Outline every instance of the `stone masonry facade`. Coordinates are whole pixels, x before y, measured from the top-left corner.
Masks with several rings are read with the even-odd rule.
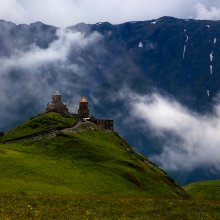
[[[107,119],[98,119],[93,116],[90,115],[89,105],[86,97],[84,96],[80,99],[79,103],[78,114],[70,113],[67,106],[62,102],[61,98],[61,94],[58,92],[56,92],[52,97],[52,101],[48,103],[46,108],[45,112],[55,112],[68,115],[74,115],[79,117],[81,121],[89,121],[98,125],[99,127],[110,130],[114,130],[114,124],[113,120]]]

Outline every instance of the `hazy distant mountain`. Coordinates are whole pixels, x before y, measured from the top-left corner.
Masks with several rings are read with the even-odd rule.
[[[0,129],[7,129],[44,110],[45,105],[54,89],[60,90],[68,103],[74,103],[71,109],[76,109],[79,95],[85,94],[90,101],[91,110],[98,116],[115,119],[116,129],[137,149],[149,156],[160,153],[162,140],[153,136],[150,131],[138,126],[134,121],[128,122],[127,118],[129,110],[125,99],[121,98],[121,90],[126,89],[140,95],[149,94],[156,91],[174,98],[197,113],[211,112],[220,88],[220,35],[220,21],[203,21],[176,19],[171,17],[163,17],[156,20],[136,22],[129,22],[118,25],[113,25],[107,22],[88,25],[83,23],[66,28],[66,35],[69,29],[73,32],[81,32],[80,36],[57,35],[57,28],[43,24],[39,22],[28,25],[16,25],[10,22],[0,21],[0,62],[3,68],[0,74],[2,84],[4,88],[0,89],[1,93],[0,99],[2,107],[0,121],[3,121]],[[217,171],[209,172],[211,168],[204,165],[191,171],[169,172],[179,181],[183,183],[199,179],[220,178]],[[37,68],[34,63],[27,64],[32,55],[38,64]],[[60,54],[61,58],[65,54],[65,61],[55,56],[56,49]],[[20,56],[19,65],[15,62]],[[41,65],[44,58],[48,61]],[[65,51],[62,50],[62,43],[65,47]],[[66,41],[71,42],[66,45]]]

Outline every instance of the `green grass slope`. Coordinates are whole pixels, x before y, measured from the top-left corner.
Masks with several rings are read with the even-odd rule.
[[[34,194],[30,195],[21,194],[3,195],[0,194],[0,220],[6,220],[11,219],[15,220],[36,219],[44,219],[42,220],[50,219],[54,220],[55,219],[63,220],[70,219],[86,220],[91,219],[101,220],[110,219],[114,220],[118,219],[129,220],[143,220],[141,219],[150,220],[219,220],[220,212],[220,200],[208,200],[178,199],[151,198],[144,196],[125,196],[103,195],[47,195],[49,194],[38,195]]]
[[[123,195],[143,195],[163,197],[187,197],[185,191],[181,188],[159,168],[146,158],[139,154],[135,153],[129,145],[119,136],[114,132],[102,129],[91,123],[83,123],[75,132],[66,134],[62,133],[51,139],[43,139],[39,141],[9,142],[0,144],[0,165],[1,169],[0,176],[0,193],[23,193],[36,194],[42,193],[63,194],[100,194]],[[49,129],[58,125],[50,126],[64,116],[49,113],[49,115],[41,115],[19,126],[5,135],[2,139],[12,139],[45,130],[48,124]],[[43,127],[31,128],[33,120],[39,124],[43,124]],[[75,121],[68,117],[66,124],[68,126]],[[62,118],[61,127],[65,125]],[[46,125],[45,118],[48,120]]]
[[[189,184],[184,187],[184,188],[191,196],[195,198],[210,199],[216,199],[220,200],[220,180],[211,180],[209,181],[202,181]]]
[[[9,140],[18,139],[27,136],[39,133],[51,131],[56,129],[60,129],[64,127],[73,126],[78,122],[78,119],[74,117],[70,116],[62,115],[58,113],[52,112],[48,113],[45,113],[40,115],[36,117],[34,117],[13,129],[11,130],[7,133],[1,138],[2,141]]]

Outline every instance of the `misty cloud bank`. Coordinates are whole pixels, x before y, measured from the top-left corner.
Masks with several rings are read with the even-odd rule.
[[[209,19],[220,19],[220,12],[219,14],[220,4],[218,0],[173,0],[128,0],[127,1],[121,0],[110,0],[106,1],[100,0],[45,0],[34,0],[30,1],[26,0],[0,0],[0,19],[11,21],[17,23],[29,23],[39,21],[56,26],[65,27],[82,22],[89,23],[93,23],[107,21],[115,24],[118,23],[122,23],[128,21],[132,21],[154,19],[164,16],[170,16],[188,19],[188,18]]]
[[[215,6],[212,6],[208,7],[204,4],[200,3],[197,3],[195,7],[196,11],[196,15],[195,18],[197,19],[216,20],[220,20],[220,5],[219,7]]]
[[[128,123],[135,124],[144,130],[150,128],[154,136],[163,140],[162,152],[158,155],[152,156],[152,159],[167,170],[189,170],[189,171],[201,166],[209,166],[218,169],[220,168],[220,104],[216,104],[213,115],[209,114],[202,115],[192,111],[182,105],[172,98],[155,93],[143,96],[133,93],[128,90],[121,92],[121,98],[128,100],[128,106],[130,109],[130,114]]]
[[[70,30],[66,29],[58,29],[56,34],[58,39],[54,41],[50,44],[48,48],[41,48],[35,44],[32,44],[27,51],[20,50],[14,51],[14,54],[10,57],[0,58],[1,72],[6,72],[11,69],[15,68],[28,69],[35,69],[45,65],[49,65],[50,63],[54,63],[58,64],[63,65],[63,64],[68,65],[68,56],[73,49],[75,54],[76,54],[87,46],[91,44],[95,43],[102,38],[101,35],[95,32],[90,35],[89,37],[85,37],[84,33],[78,32],[74,32]],[[78,72],[80,67],[76,65],[72,65],[73,70],[78,70],[73,72]],[[84,76],[80,74],[82,77]]]
[[[28,46],[13,50],[13,54],[9,56],[0,56],[0,103],[3,103],[0,109],[1,120],[0,129],[7,129],[11,127],[10,123],[16,122],[16,124],[29,117],[39,113],[43,112],[46,104],[50,99],[54,91],[59,90],[64,94],[68,103],[67,103],[71,111],[75,111],[79,99],[82,92],[87,84],[93,85],[96,83],[94,76],[90,74],[90,68],[83,55],[88,48],[96,45],[97,51],[98,49],[97,43],[102,40],[102,36],[95,32],[85,36],[85,34],[65,29],[58,29],[56,34],[57,39],[50,43],[48,47],[43,48],[34,43]],[[26,113],[26,117],[22,115]],[[96,53],[102,53],[100,51]]]

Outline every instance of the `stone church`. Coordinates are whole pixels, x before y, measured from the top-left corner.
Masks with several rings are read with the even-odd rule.
[[[68,115],[73,115],[79,117],[80,120],[84,121],[88,121],[92,122],[105,129],[114,130],[113,124],[113,120],[105,119],[98,119],[93,116],[90,115],[89,105],[86,97],[84,96],[80,99],[79,103],[78,114],[70,113],[66,105],[62,102],[61,98],[61,94],[59,92],[55,92],[55,93],[52,97],[52,101],[48,103],[46,108],[45,112],[55,112]]]
[[[68,114],[68,109],[66,105],[61,101],[61,95],[57,90],[54,95],[52,97],[52,101],[47,104],[47,108],[46,108],[45,112],[55,112],[64,114]]]

